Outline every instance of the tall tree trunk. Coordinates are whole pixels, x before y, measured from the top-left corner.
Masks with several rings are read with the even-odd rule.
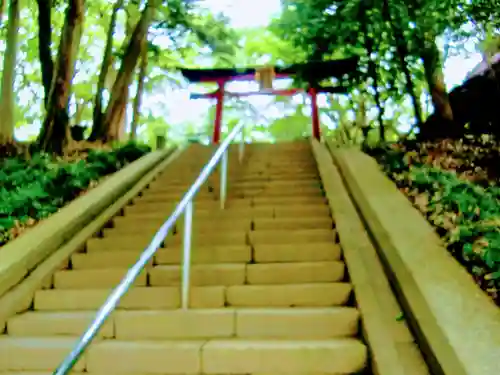
[[[379,86],[379,78],[376,64],[373,57],[375,40],[374,39],[375,34],[372,25],[369,30],[369,20],[367,12],[367,8],[366,7],[362,10],[363,14],[362,13],[363,20],[362,25],[367,53],[368,57],[368,73],[371,77],[373,81],[373,85],[372,86],[375,92],[374,98],[377,109],[377,117],[379,124],[379,137],[381,142],[385,142],[385,129],[383,120],[384,110],[382,104],[380,93],[378,90]],[[370,36],[369,31],[373,31],[373,36]],[[366,3],[373,6],[371,2]]]
[[[421,126],[423,123],[422,111],[419,99],[416,95],[415,88],[408,66],[405,60],[409,53],[406,39],[401,28],[400,20],[392,16],[388,0],[383,0],[383,11],[384,17],[390,24],[395,41],[397,53],[401,69],[405,77],[405,81],[407,91],[410,96],[414,110],[415,117],[417,121],[416,126]]]
[[[367,120],[366,109],[366,102],[365,97],[366,93],[361,91],[360,97],[358,103],[358,108],[356,112],[356,118],[355,120],[356,124],[356,128],[359,129],[362,135],[362,144],[366,144],[371,127]]]
[[[139,122],[141,105],[144,88],[145,78],[147,69],[148,61],[148,52],[147,43],[144,39],[141,54],[141,60],[140,67],[138,75],[138,79],[136,96],[134,100],[133,109],[133,117],[131,127],[130,140],[136,140],[137,134],[137,130]]]
[[[125,93],[122,95],[127,99],[123,101],[117,112],[117,117],[115,122],[111,124],[111,126],[108,130],[107,139],[114,141],[120,141],[124,139],[125,130],[126,126],[127,114],[127,107],[129,100],[128,101],[129,95],[129,87],[127,87]]]
[[[70,0],[66,12],[65,23],[62,30],[60,43],[48,101],[46,115],[41,132],[38,139],[39,148],[45,151],[61,154],[68,139],[69,131],[68,103],[69,101],[72,81],[76,59],[76,50],[80,40],[82,29],[84,13],[84,0]]]
[[[124,107],[128,102],[128,88],[131,84],[133,76],[141,51],[143,42],[146,38],[148,29],[153,15],[155,0],[149,0],[141,15],[140,19],[136,25],[124,54],[120,68],[112,88],[108,105],[105,113],[103,117],[102,126],[99,130],[100,137],[104,142],[113,141],[112,129],[119,123],[123,115],[122,112]]]
[[[75,98],[76,104],[76,108],[72,123],[70,129],[70,133],[72,140],[76,142],[80,142],[84,140],[84,136],[86,128],[85,126],[80,125],[82,120],[83,115],[86,108],[90,103],[90,101],[85,101],[84,99],[76,100]]]
[[[453,121],[453,113],[444,81],[444,75],[441,66],[439,51],[437,47],[434,39],[422,43],[424,44],[421,52],[426,80],[428,85],[432,100],[432,102],[436,112],[442,119],[450,122]]]
[[[52,0],[37,0],[38,8],[38,24],[39,28],[38,33],[38,43],[39,57],[41,65],[42,77],[42,81],[44,89],[44,99],[45,109],[47,105],[53,76],[54,66],[51,49],[52,37],[52,24],[51,20]]]
[[[76,101],[76,107],[75,114],[73,118],[73,125],[76,126],[80,125],[83,115],[85,108],[88,104],[84,99],[79,100],[81,101]]]
[[[118,11],[124,6],[124,0],[117,0],[114,6],[107,34],[107,38],[100,73],[98,79],[98,83],[93,112],[93,126],[91,135],[89,140],[94,141],[102,137],[102,122],[103,118],[102,99],[109,70],[113,60],[112,54],[113,50],[114,30],[115,32]]]
[[[17,43],[19,23],[19,0],[10,0],[8,15],[8,24],[6,48],[4,57],[0,99],[0,143],[9,143],[13,140],[15,124],[14,113],[14,89],[15,73],[17,50],[18,50]]]
[[[5,9],[5,0],[0,0],[0,26],[1,26],[3,18],[3,16]]]
[[[428,19],[423,15],[418,13],[417,8],[422,9],[423,4],[418,0],[405,3],[409,18],[416,24],[416,44],[420,51],[420,56],[423,62],[424,73],[432,100],[435,111],[439,118],[449,122],[453,122],[453,113],[444,81],[444,76],[441,63],[440,54],[436,44],[436,36],[432,30],[434,25],[430,24]]]

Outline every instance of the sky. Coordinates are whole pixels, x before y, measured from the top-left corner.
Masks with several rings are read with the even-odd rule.
[[[269,21],[273,15],[279,15],[280,9],[280,0],[204,0],[204,3],[208,6],[215,12],[222,12],[231,19],[232,26],[237,28],[250,27],[259,27],[268,25]]]

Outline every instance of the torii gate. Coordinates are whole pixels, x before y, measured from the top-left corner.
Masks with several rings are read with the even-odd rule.
[[[235,69],[179,69],[184,77],[191,83],[213,82],[218,84],[218,89],[210,93],[192,93],[189,97],[193,99],[206,98],[213,98],[217,99],[212,141],[216,144],[220,142],[221,127],[223,111],[223,104],[225,96],[234,97],[245,97],[255,95],[272,95],[291,96],[301,92],[307,92],[311,98],[312,116],[312,134],[316,139],[320,139],[320,125],[317,98],[317,93],[345,93],[349,90],[346,86],[326,87],[320,87],[319,82],[325,79],[334,77],[340,79],[344,78],[357,71],[359,56],[346,59],[316,62],[310,62],[302,64],[295,64],[288,67],[270,67]],[[255,92],[232,93],[224,89],[228,82],[245,80],[255,80],[259,82],[260,91]],[[298,75],[308,84],[306,89],[297,88],[285,89],[273,89],[273,79],[289,78]]]

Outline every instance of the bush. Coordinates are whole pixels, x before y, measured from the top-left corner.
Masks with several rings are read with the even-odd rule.
[[[373,154],[387,174],[434,226],[447,245],[448,249],[460,263],[466,267],[480,286],[500,305],[500,188],[491,184],[485,187],[472,182],[452,171],[448,171],[416,161],[415,157],[396,148],[384,151],[379,150]]]
[[[116,171],[150,151],[149,147],[130,143],[111,151],[91,150],[83,159],[73,162],[68,162],[57,160],[47,154],[38,154],[29,159],[24,159],[20,157],[7,158],[0,161],[0,246],[17,236],[21,230],[56,212],[67,203],[77,197],[96,184],[99,179]]]

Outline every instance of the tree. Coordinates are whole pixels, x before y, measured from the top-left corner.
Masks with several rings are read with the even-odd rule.
[[[128,100],[128,89],[131,84],[143,45],[146,41],[149,27],[155,21],[154,12],[158,9],[160,14],[166,14],[167,20],[158,22],[154,27],[174,30],[179,25],[184,33],[191,30],[200,41],[209,44],[215,44],[215,52],[229,53],[231,44],[213,37],[212,32],[224,36],[225,29],[221,25],[221,21],[211,16],[200,17],[199,15],[190,16],[191,2],[178,1],[169,3],[168,12],[166,7],[156,9],[156,1],[150,0],[142,12],[140,18],[132,32],[127,46],[124,51],[122,61],[110,92],[110,98],[106,109],[102,114],[94,117],[94,122],[90,141],[101,140],[105,142],[116,140],[124,117]]]
[[[13,38],[8,36],[9,25],[16,26],[5,11],[10,1],[1,1],[0,14],[5,16],[1,48],[7,47],[8,51],[2,50],[2,64],[6,64],[2,77],[3,86],[0,93],[5,99],[1,101],[0,108],[5,114],[0,122],[0,127],[10,140],[15,128],[20,129],[30,141],[38,138],[38,145],[47,151],[61,150],[67,142],[69,132],[78,140],[85,139],[93,125],[93,107],[98,91],[102,99],[101,111],[104,119],[109,106],[116,102],[116,94],[110,99],[115,82],[120,75],[120,67],[125,60],[131,60],[126,50],[146,2],[122,1],[122,6],[101,0],[86,2],[81,23],[76,28],[71,42],[67,44],[66,20],[69,1],[38,0],[34,2],[22,2],[17,0],[18,12],[22,17],[17,19],[16,44]],[[215,15],[199,3],[188,0],[159,0],[144,39],[148,41],[147,68],[142,81],[144,100],[140,108],[141,123],[151,128],[161,123],[168,126],[161,111],[151,109],[150,98],[180,83],[175,67],[184,65],[198,66],[200,57],[215,59],[220,66],[229,66],[236,40],[234,33],[227,26],[227,20],[219,15]],[[121,104],[115,111],[117,120],[98,141],[116,139],[115,134],[124,132],[131,120],[124,121],[125,111],[131,110],[135,87],[131,84],[140,69],[138,61],[144,61],[140,52],[129,75],[128,84],[123,88]],[[102,64],[108,34],[115,5],[117,10],[112,43],[110,64]],[[62,68],[60,63],[61,47],[72,51],[70,67],[66,69],[63,65],[68,62],[64,53]],[[16,57],[11,51],[14,44],[18,63],[7,63]],[[104,77],[104,89],[99,83],[99,76]],[[70,80],[63,84],[60,77],[64,75]],[[165,44],[165,37],[171,40]],[[11,75],[8,66],[13,69]]]
[[[2,21],[5,5],[5,0],[0,0],[0,26]]]
[[[432,1],[413,0],[399,5],[399,10],[408,15],[409,19],[416,26],[413,33],[413,39],[416,52],[422,60],[423,63],[424,73],[435,109],[442,119],[449,122],[453,122],[453,114],[444,81],[444,75],[442,69],[442,63],[440,53],[436,44],[436,38],[446,30],[448,24],[452,21],[454,14],[452,10],[454,6],[458,6],[457,1],[446,1],[442,2]],[[402,6],[407,7],[407,13],[403,10]]]
[[[77,50],[81,36],[84,13],[84,0],[69,0],[64,24],[52,81],[47,102],[47,112],[43,124],[42,130],[38,139],[38,144],[41,150],[57,153],[61,154],[68,140],[69,132],[69,128],[68,105],[73,76]]]
[[[137,76],[137,88],[136,95],[134,100],[133,113],[133,117],[131,126],[130,139],[135,140],[137,136],[137,129],[139,124],[140,112],[142,98],[144,91],[144,85],[147,71],[148,61],[148,46],[146,41],[143,41],[141,52],[141,59],[139,72]]]
[[[16,65],[17,50],[18,50],[17,42],[19,23],[19,0],[10,0],[9,6],[7,38],[7,44],[4,56],[0,98],[0,144],[9,143],[13,141],[14,125],[14,85]]]
[[[52,10],[52,0],[37,0],[38,12],[38,44],[39,56],[41,67],[42,81],[44,89],[44,101],[45,107],[47,106],[53,77],[54,66],[51,49],[52,39],[52,18],[51,14]]]
[[[111,129],[117,129],[121,124],[128,99],[128,87],[130,86],[141,50],[141,48],[147,35],[147,32],[153,16],[155,0],[149,0],[142,12],[141,16],[133,31],[123,57],[120,68],[110,93],[110,97],[108,105],[102,116],[101,122],[94,123],[91,140],[95,140],[100,139],[104,141],[110,141],[117,140],[117,132],[112,133]]]
[[[433,0],[351,0],[347,1],[327,0],[323,1],[285,0],[281,17],[276,23],[274,30],[282,38],[292,42],[295,47],[302,48],[309,58],[329,59],[356,54],[361,55],[361,69],[375,86],[373,92],[377,108],[382,108],[384,96],[391,102],[404,99],[404,90],[412,102],[417,126],[423,124],[422,101],[423,84],[426,85],[436,111],[441,119],[441,126],[454,119],[443,77],[441,53],[437,46],[436,39],[445,33],[458,32],[464,23],[474,18],[485,24],[487,6],[480,7],[481,0],[469,2],[458,0],[437,1]],[[379,116],[378,127],[382,136],[382,116]]]
[[[113,8],[106,39],[106,43],[101,64],[101,70],[100,70],[95,98],[93,113],[93,132],[91,136],[91,140],[96,140],[102,137],[102,120],[103,114],[102,107],[103,93],[105,89],[105,85],[109,70],[112,64],[113,56],[112,57],[113,49],[113,38],[115,30],[118,12],[124,6],[124,0],[117,0]]]

